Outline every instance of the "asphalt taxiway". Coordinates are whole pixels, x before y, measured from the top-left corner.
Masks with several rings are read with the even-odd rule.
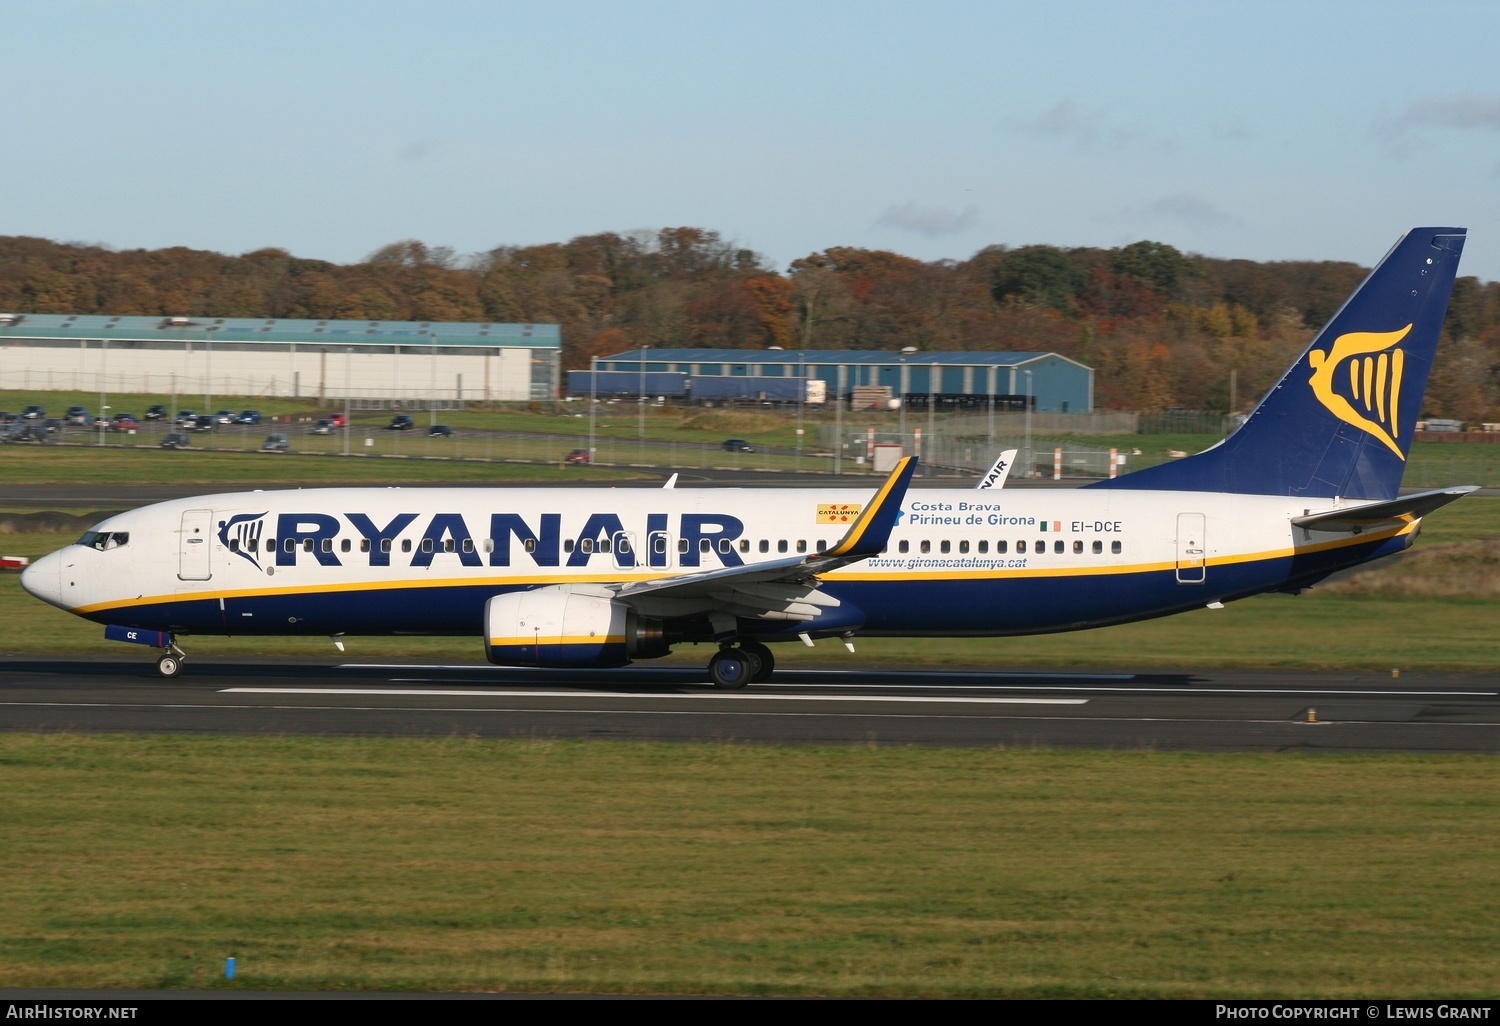
[[[147,662],[36,658],[0,658],[0,730],[364,736],[447,736],[585,738],[766,743],[897,744],[1229,751],[1500,752],[1500,674],[1474,675],[1232,670],[1177,673],[1030,670],[966,671],[859,669],[780,670],[770,682],[731,692],[715,690],[702,669],[656,665],[597,671],[518,670],[486,666],[347,663],[324,665],[189,661],[180,677],[164,681]]]

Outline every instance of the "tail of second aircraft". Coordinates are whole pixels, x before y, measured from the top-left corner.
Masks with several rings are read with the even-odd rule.
[[[1465,228],[1417,228],[1404,235],[1313,340],[1305,352],[1233,435],[1201,454],[1094,484],[1089,487],[1392,499],[1397,494],[1465,238]]]

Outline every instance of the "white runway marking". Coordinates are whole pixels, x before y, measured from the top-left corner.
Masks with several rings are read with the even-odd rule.
[[[652,693],[645,694],[589,691],[561,691],[450,689],[298,688],[241,687],[220,689],[220,693],[392,696],[417,697],[493,697],[578,698],[658,701],[731,700],[830,702],[925,703],[1016,705],[1084,705],[1089,699],[995,697],[989,696],[919,696],[793,695],[757,692],[731,692],[674,694]]]

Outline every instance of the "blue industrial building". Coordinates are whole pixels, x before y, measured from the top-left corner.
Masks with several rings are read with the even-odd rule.
[[[649,395],[696,401],[730,400],[797,401],[799,378],[824,382],[828,396],[850,396],[857,389],[873,389],[912,408],[924,408],[934,398],[941,407],[973,407],[995,402],[1022,410],[1029,397],[1036,412],[1088,413],[1093,411],[1093,369],[1051,351],[1019,353],[811,350],[645,349],[597,358],[593,371],[569,372],[569,395]]]

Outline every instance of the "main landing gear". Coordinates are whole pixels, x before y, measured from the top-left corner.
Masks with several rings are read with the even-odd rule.
[[[769,678],[775,667],[774,657],[768,647],[758,642],[742,641],[736,647],[725,643],[711,659],[708,667],[710,675],[716,687],[727,690],[743,688],[750,683],[759,683]]]

